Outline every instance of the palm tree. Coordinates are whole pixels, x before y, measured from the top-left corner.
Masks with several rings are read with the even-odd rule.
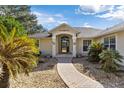
[[[26,36],[27,35],[19,37],[16,33],[17,33],[16,28],[13,28],[12,31],[7,31],[6,27],[4,25],[0,24],[0,64],[2,64],[2,69],[3,73],[2,74],[2,78],[0,80],[0,87],[4,88],[9,87],[9,81],[10,77],[15,78],[18,74],[24,72],[27,76],[30,70],[31,72],[31,70],[35,65],[36,67],[36,61],[37,59],[34,54],[37,52],[37,47],[36,49],[34,41]]]
[[[99,56],[101,60],[102,65],[101,66],[104,71],[109,72],[116,72],[118,70],[119,64],[118,66],[117,62],[122,62],[123,56],[121,55],[120,54],[117,50],[103,50],[101,54],[99,54]]]
[[[103,45],[99,42],[93,42],[90,46],[88,52],[88,59],[91,63],[92,62],[98,63],[100,60],[99,55],[102,51],[103,49]]]

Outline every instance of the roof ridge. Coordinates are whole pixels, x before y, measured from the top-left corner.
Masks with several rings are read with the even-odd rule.
[[[124,22],[121,22],[117,24],[112,26],[105,29],[104,31],[109,30],[115,28],[119,26],[119,27],[124,25]]]
[[[103,29],[95,28],[91,27],[72,27],[76,29],[77,28],[77,29],[80,28],[91,29],[98,31],[103,31]]]

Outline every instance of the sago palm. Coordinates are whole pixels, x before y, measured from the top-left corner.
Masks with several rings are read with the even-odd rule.
[[[100,60],[99,55],[102,51],[103,49],[103,45],[101,43],[97,42],[93,42],[90,46],[89,48],[88,55],[88,60],[92,62],[99,62]]]
[[[34,41],[26,36],[22,36],[20,37],[16,36],[16,28],[13,28],[12,31],[7,31],[6,27],[4,25],[0,24],[0,64],[2,64],[2,68],[3,72],[2,74],[2,78],[0,78],[0,87],[9,87],[9,81],[10,77],[15,78],[18,74],[19,73],[23,73],[28,74],[28,73],[32,68],[32,67],[36,66],[36,62],[37,58],[33,55],[37,52],[37,47],[36,49]]]
[[[105,50],[100,54],[99,55],[99,56],[101,60],[102,65],[101,66],[104,71],[109,72],[114,72],[118,69],[119,65],[118,66],[117,62],[122,62],[123,56],[121,56],[119,52],[115,50]]]

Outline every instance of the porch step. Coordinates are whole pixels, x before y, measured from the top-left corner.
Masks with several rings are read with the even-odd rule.
[[[59,57],[73,57],[73,55],[69,54],[59,54],[55,56],[58,58]]]

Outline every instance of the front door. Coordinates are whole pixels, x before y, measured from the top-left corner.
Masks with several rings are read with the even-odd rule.
[[[70,42],[69,41],[69,37],[65,36],[64,36],[62,37],[61,38],[61,53],[69,53],[69,46]]]

